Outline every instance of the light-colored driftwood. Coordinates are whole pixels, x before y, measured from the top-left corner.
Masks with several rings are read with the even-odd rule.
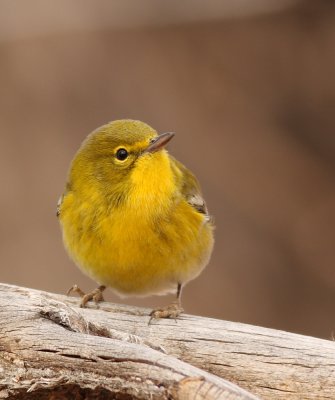
[[[190,365],[167,354],[162,347],[147,340],[123,331],[121,320],[110,324],[103,323],[110,313],[105,311],[94,310],[100,317],[100,321],[88,316],[89,310],[81,310],[77,307],[67,305],[78,301],[14,286],[0,285],[0,398],[49,399],[130,399],[187,399],[192,398],[207,399],[257,399],[252,395],[223,379]],[[149,318],[137,316],[137,321],[146,326]],[[127,319],[127,314],[123,312],[123,317]]]
[[[335,342],[329,341],[236,323],[185,315],[177,320],[160,320],[148,326],[148,310],[102,302],[100,309],[79,309],[77,299],[9,285],[0,284],[0,398],[11,398],[44,399],[53,393],[55,399],[72,398],[118,398],[197,399],[256,399],[250,392],[264,399],[335,399]]]

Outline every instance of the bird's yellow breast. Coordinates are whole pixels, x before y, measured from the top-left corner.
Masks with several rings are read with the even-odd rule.
[[[171,161],[165,150],[156,154],[143,157],[138,162],[131,175],[131,183],[125,199],[119,204],[111,206],[106,200],[104,194],[94,180],[75,186],[77,190],[69,190],[62,202],[60,216],[66,248],[73,259],[91,278],[102,284],[112,288],[121,294],[143,295],[166,292],[175,289],[177,283],[184,283],[196,277],[207,263],[213,246],[212,226],[207,221],[204,215],[196,211],[184,198],[176,182],[176,176],[170,165]]]

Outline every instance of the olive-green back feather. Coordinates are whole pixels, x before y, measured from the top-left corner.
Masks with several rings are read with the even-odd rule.
[[[210,221],[210,218],[206,204],[202,196],[201,189],[198,181],[189,169],[188,169],[180,162],[170,155],[171,163],[177,182],[181,185],[180,189],[187,202],[199,212],[206,215]]]

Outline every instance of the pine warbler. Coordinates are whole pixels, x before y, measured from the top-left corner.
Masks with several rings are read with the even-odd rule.
[[[192,173],[165,150],[165,146],[173,137],[174,133],[164,133],[160,135],[152,128],[143,122],[132,120],[117,120],[100,127],[89,135],[83,143],[72,161],[65,190],[58,203],[57,212],[62,228],[64,244],[70,256],[83,272],[101,285],[87,295],[75,285],[69,291],[77,291],[82,297],[81,304],[83,308],[89,300],[103,301],[102,292],[108,286],[121,296],[163,294],[176,290],[177,300],[168,307],[152,310],[151,318],[176,318],[183,310],[181,306],[181,288],[188,282],[197,277],[209,261],[213,246],[213,226],[204,201],[201,195],[199,184]]]

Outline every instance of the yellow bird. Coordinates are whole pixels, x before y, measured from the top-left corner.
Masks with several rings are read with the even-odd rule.
[[[95,281],[99,283],[99,287],[86,295],[75,285],[69,290],[78,292],[82,297],[81,306],[84,307],[89,300],[99,301],[103,300],[102,293],[108,286],[121,296],[143,296],[173,292],[177,293],[177,300],[169,306],[151,311],[151,318],[176,318],[183,310],[181,306],[181,289],[188,282],[197,277],[208,263],[213,247],[213,226],[204,201],[196,178],[189,170],[166,151],[165,146],[173,137],[174,133],[165,133],[158,135],[155,130],[143,122],[134,120],[117,120],[100,127],[87,137],[76,154],[71,164],[65,190],[58,203],[57,212],[62,229],[64,244],[70,256],[83,272]]]

